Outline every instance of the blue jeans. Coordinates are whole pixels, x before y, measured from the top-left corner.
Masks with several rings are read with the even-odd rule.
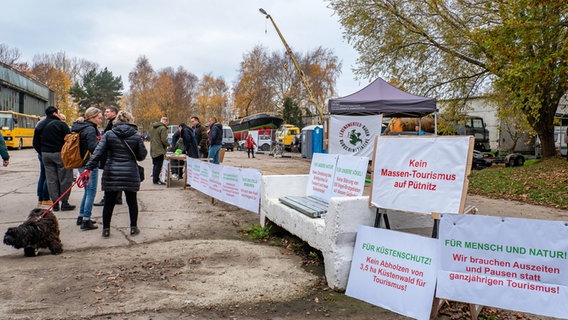
[[[84,194],[80,206],[79,211],[79,215],[83,216],[83,221],[90,220],[91,215],[94,201],[97,190],[98,176],[98,170],[99,170],[96,166],[92,171],[87,186],[84,187]],[[78,170],[82,173],[86,170],[83,167]]]
[[[217,164],[221,163],[219,161],[219,155],[222,145],[213,145],[209,147],[209,149],[208,158],[212,158],[211,163]]]
[[[38,159],[40,163],[40,175],[38,180],[37,191],[38,201],[46,201],[50,200],[50,198],[47,186],[47,182],[46,178],[45,169],[42,158],[41,154],[38,154]]]

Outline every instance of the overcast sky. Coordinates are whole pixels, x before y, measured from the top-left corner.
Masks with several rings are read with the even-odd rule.
[[[124,85],[128,86],[128,73],[134,68],[137,58],[145,54],[156,71],[169,66],[175,68],[181,66],[201,78],[204,74],[211,73],[217,77],[222,76],[231,87],[244,53],[249,52],[257,45],[265,46],[269,52],[283,52],[284,47],[271,23],[258,10],[262,7],[270,14],[294,51],[304,53],[320,46],[331,49],[342,62],[342,73],[337,82],[338,95],[343,96],[359,90],[370,81],[355,81],[351,69],[357,58],[356,51],[342,38],[342,30],[336,16],[323,0],[166,0],[160,1],[138,0],[100,0],[88,1],[54,0],[19,0],[3,2],[0,17],[0,42],[20,50],[24,61],[30,61],[35,54],[64,52],[70,57],[83,58],[108,68],[113,74],[122,76]]]

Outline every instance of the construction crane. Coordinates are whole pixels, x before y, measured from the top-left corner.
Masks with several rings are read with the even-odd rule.
[[[259,11],[269,19],[273,25],[286,49],[286,53],[290,56],[296,69],[300,76],[301,80],[305,87],[308,93],[310,102],[313,103],[320,118],[320,122],[324,122],[324,113],[318,102],[315,98],[308,82],[305,75],[292,51],[288,45],[279,29],[276,24],[272,18],[264,9],[260,8]]]

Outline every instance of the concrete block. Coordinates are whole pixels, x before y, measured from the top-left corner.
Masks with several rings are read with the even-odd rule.
[[[265,225],[265,218],[305,241],[314,248],[321,251],[324,258],[325,272],[328,284],[333,289],[342,290],[346,288],[353,252],[357,228],[360,224],[373,226],[375,217],[375,209],[368,207],[368,197],[354,197],[332,198],[330,201],[327,214],[322,218],[311,218],[279,202],[278,198],[287,195],[305,196],[308,179],[308,175],[289,175],[284,176],[263,176],[263,190],[261,200],[261,225]]]

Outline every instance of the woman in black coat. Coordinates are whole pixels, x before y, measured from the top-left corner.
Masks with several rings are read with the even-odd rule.
[[[130,222],[130,234],[135,235],[139,233],[137,222],[138,215],[137,194],[141,182],[138,169],[137,162],[144,160],[148,152],[144,145],[143,138],[138,132],[137,126],[133,123],[134,119],[130,113],[126,111],[120,111],[115,118],[112,130],[105,133],[90,159],[85,166],[86,170],[91,170],[96,167],[101,157],[106,153],[107,158],[102,177],[102,189],[104,192],[105,203],[103,209],[103,237],[109,237],[110,233],[110,224],[118,192],[124,191],[129,210]]]

